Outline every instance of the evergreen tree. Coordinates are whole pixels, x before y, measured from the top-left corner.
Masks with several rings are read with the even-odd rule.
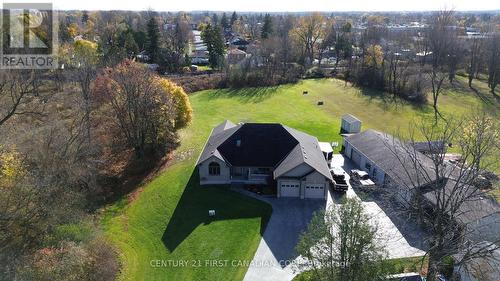
[[[264,23],[261,32],[261,37],[264,39],[270,38],[269,37],[272,32],[272,19],[270,15],[268,14],[266,14],[264,18]]]
[[[158,61],[159,49],[159,28],[155,18],[153,17],[148,21],[147,26],[147,51],[151,61],[153,63]]]
[[[213,25],[217,25],[219,23],[219,19],[217,14],[215,12],[212,16],[212,23]]]
[[[225,13],[223,13],[221,20],[221,25],[223,29],[228,29],[230,27],[227,17]]]
[[[238,19],[236,12],[234,11],[231,17],[230,23],[232,27],[233,25]]]
[[[134,37],[133,30],[128,30],[123,33],[122,38],[123,36],[123,47],[126,53],[127,58],[128,57],[132,57],[139,53],[139,48],[136,42]]]
[[[208,24],[202,32],[202,38],[206,45],[207,45],[207,49],[209,53],[209,62],[210,66],[214,69],[220,69],[223,64],[223,56],[225,51],[224,46],[224,39],[223,41],[221,26],[217,25]]]
[[[59,37],[62,43],[70,42],[73,38],[72,39],[71,35],[68,30],[68,26],[65,21],[60,21],[59,26]]]
[[[81,20],[82,23],[85,24],[88,22],[89,18],[88,12],[87,11],[83,11],[82,17]]]

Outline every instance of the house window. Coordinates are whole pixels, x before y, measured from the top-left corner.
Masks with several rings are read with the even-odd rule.
[[[270,170],[269,168],[257,168],[257,170],[253,171],[257,174],[267,174],[271,171]]]
[[[216,176],[216,175],[220,175],[220,166],[219,164],[215,162],[211,162],[209,165],[209,175]]]

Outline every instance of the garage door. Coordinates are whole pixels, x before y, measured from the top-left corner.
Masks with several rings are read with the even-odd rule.
[[[351,156],[352,161],[358,165],[359,166],[360,166],[361,158],[361,156],[356,150],[352,149]]]
[[[281,196],[284,197],[299,197],[300,195],[300,186],[299,182],[295,182],[293,181],[291,182],[281,182]]]
[[[324,184],[306,184],[305,193],[305,198],[321,198],[321,199],[325,198],[324,195],[325,190],[324,189]]]

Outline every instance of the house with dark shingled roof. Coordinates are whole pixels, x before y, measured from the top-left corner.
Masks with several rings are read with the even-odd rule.
[[[276,184],[277,192],[277,197],[288,197],[326,199],[329,185],[332,179],[327,162],[320,148],[317,138],[284,125],[273,123],[241,123],[237,125],[227,120],[214,128],[201,154],[197,164],[201,185],[242,183],[243,184]]]

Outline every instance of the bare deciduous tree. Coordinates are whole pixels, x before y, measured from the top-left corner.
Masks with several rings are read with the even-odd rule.
[[[477,72],[479,67],[479,63],[481,62],[481,58],[483,46],[483,39],[479,38],[474,38],[472,41],[469,52],[470,52],[469,56],[468,77],[468,84],[471,89],[472,87],[472,82]]]
[[[427,41],[431,55],[431,70],[429,73],[429,78],[431,85],[434,114],[436,122],[437,122],[438,117],[444,118],[438,110],[438,100],[442,90],[443,83],[450,73],[450,59],[453,55],[454,44],[456,41],[456,31],[454,25],[454,12],[451,10],[444,10],[436,13],[432,19],[432,23],[427,36]]]
[[[25,72],[17,70],[2,70],[0,73],[0,127],[11,118],[16,115],[41,115],[43,112],[44,98],[40,96],[36,86],[37,81],[36,77],[37,73],[33,71]]]
[[[451,256],[457,256],[455,264],[458,266],[478,257],[487,257],[499,246],[495,246],[500,240],[500,233],[493,233],[488,236],[483,230],[478,228],[477,220],[497,210],[497,203],[487,199],[485,192],[475,185],[482,171],[498,161],[498,122],[482,112],[474,116],[457,121],[451,120],[443,120],[437,123],[423,121],[399,139],[393,138],[388,138],[387,145],[398,162],[396,166],[400,167],[402,172],[395,177],[392,187],[397,188],[398,192],[392,194],[392,199],[397,196],[397,202],[402,202],[402,211],[408,214],[416,216],[418,220],[430,230],[428,255],[429,259],[429,267],[428,280],[434,281],[443,265],[443,258]],[[453,164],[447,161],[447,154],[445,146],[450,143],[454,144],[455,150],[459,152],[462,160]],[[480,239],[491,240],[487,243],[493,247],[481,247],[471,246],[470,242],[475,240],[480,231]],[[430,152],[425,154],[419,152],[414,144],[419,136],[423,137],[423,141]],[[491,223],[500,223],[496,221]]]

